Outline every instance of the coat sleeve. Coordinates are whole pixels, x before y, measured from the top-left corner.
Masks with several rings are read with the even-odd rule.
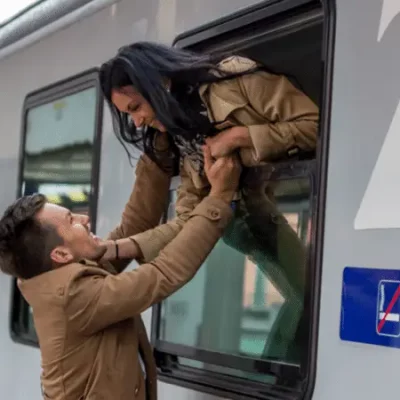
[[[161,301],[179,289],[193,277],[223,233],[224,229],[232,217],[232,211],[228,204],[217,198],[206,197],[195,209],[190,215],[181,232],[160,254],[152,263],[140,265],[137,269],[115,275],[96,272],[97,268],[76,268],[66,286],[64,302],[66,314],[70,328],[73,332],[84,335],[91,335],[111,325],[137,315],[156,303]]]
[[[168,197],[168,193],[171,181],[169,175],[164,172],[146,155],[142,155],[136,167],[136,180],[132,192],[123,212],[120,224],[108,235],[108,239],[115,240],[132,236],[138,233],[146,231],[158,225],[166,206]],[[111,262],[118,273],[124,270],[131,260],[118,260]]]
[[[164,224],[160,225],[153,229],[134,235],[133,238],[140,248],[143,255],[143,261],[148,262],[154,259],[164,247],[174,239],[179,233],[190,216],[190,214],[195,208],[209,192],[209,187],[200,188],[196,188],[191,178],[182,165],[180,172],[181,182],[177,190],[177,199],[175,207],[176,213],[176,217]]]
[[[308,151],[312,151],[316,148],[318,128],[319,112],[318,108],[309,97],[299,90],[283,75],[274,75],[263,71],[243,76],[238,79],[240,90],[252,108],[268,122],[248,126],[253,148],[241,149],[241,156],[245,165],[250,166],[258,164],[259,162],[275,160],[287,155],[292,149],[297,148]]]

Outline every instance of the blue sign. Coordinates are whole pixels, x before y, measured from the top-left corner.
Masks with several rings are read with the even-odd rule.
[[[392,347],[400,348],[400,270],[372,269],[353,267],[345,267],[343,274],[342,299],[340,329],[340,338],[345,341],[364,343]]]

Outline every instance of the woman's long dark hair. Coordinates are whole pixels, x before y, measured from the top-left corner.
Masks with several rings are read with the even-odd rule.
[[[115,57],[102,65],[100,71],[100,80],[103,93],[113,114],[115,134],[130,155],[124,143],[129,143],[144,151],[151,156],[155,155],[154,144],[155,130],[150,128],[137,129],[129,115],[119,112],[111,100],[112,90],[121,88],[125,86],[133,86],[149,103],[153,109],[158,120],[165,126],[170,138],[176,135],[191,139],[198,134],[209,136],[213,131],[213,124],[199,112],[195,105],[189,103],[201,101],[195,96],[187,96],[188,92],[196,94],[200,84],[211,83],[244,75],[257,69],[240,73],[229,73],[223,71],[216,66],[226,55],[197,54],[189,51],[150,42],[139,42],[121,48]],[[166,87],[166,79],[172,83],[169,91]],[[170,140],[173,149],[173,141]]]

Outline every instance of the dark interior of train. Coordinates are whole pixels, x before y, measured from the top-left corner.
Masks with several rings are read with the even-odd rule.
[[[240,53],[262,63],[268,67],[274,72],[287,75],[295,85],[300,87],[306,94],[312,98],[315,103],[319,104],[320,100],[321,74],[322,27],[322,23],[310,25],[278,37],[273,37],[260,42]]]
[[[316,104],[320,105],[320,97],[322,69],[322,61],[323,25],[324,20],[322,6],[314,6],[281,16],[277,16],[257,21],[188,46],[194,50],[206,52],[221,51],[230,54],[242,55],[253,59],[263,64],[273,72],[287,75],[291,81],[313,99]]]

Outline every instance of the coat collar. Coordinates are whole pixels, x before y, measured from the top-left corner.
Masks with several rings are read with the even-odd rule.
[[[73,266],[89,267],[94,268],[99,268],[103,274],[115,273],[111,264],[107,262],[100,264],[94,261],[86,259],[83,259],[78,262],[72,263],[59,268],[48,271],[29,279],[17,279],[17,283],[20,288],[37,288],[42,286],[42,285],[46,286],[49,282],[57,280],[65,275],[69,275],[68,269]]]
[[[237,82],[222,81],[222,82],[201,85],[199,92],[201,98],[207,109],[208,115],[211,122],[222,122],[226,120],[231,113],[238,109],[246,106],[248,102],[240,91]]]
[[[214,83],[201,85],[199,89],[199,94],[207,109],[209,117],[212,122],[221,122],[226,120],[233,111],[245,107],[248,103],[248,99],[243,94],[243,92],[237,79],[233,79]],[[249,59],[237,56],[233,56],[225,59],[219,63],[218,67],[222,70],[232,73],[237,73],[252,69],[257,65],[255,62]]]

